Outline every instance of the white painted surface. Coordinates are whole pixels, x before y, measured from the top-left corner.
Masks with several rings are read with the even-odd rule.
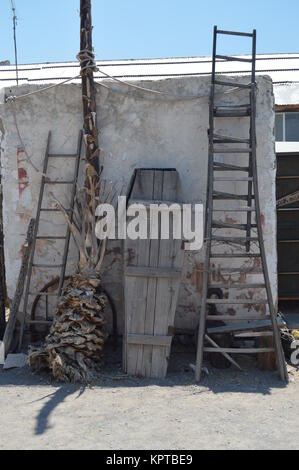
[[[294,104],[298,105],[299,103],[299,70],[297,73],[297,83],[293,83],[276,85],[274,86],[275,100],[275,104],[280,105],[290,105]]]
[[[288,153],[299,152],[299,142],[277,142],[276,141],[275,146],[276,153]]]

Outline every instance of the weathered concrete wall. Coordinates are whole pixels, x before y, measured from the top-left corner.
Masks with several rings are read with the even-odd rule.
[[[176,167],[181,177],[182,201],[187,202],[205,202],[208,146],[208,98],[210,82],[209,77],[189,77],[148,82],[135,82],[136,84],[178,95],[204,95],[200,100],[176,100],[159,97],[109,82],[102,82],[107,88],[98,86],[98,120],[105,177],[125,189],[135,167]],[[29,219],[35,215],[41,177],[27,162],[17,134],[10,104],[0,104],[0,114],[4,129],[1,160],[3,180],[5,249],[8,291],[11,298],[13,294],[19,269],[24,237]],[[14,106],[20,131],[28,153],[38,168],[42,167],[48,132],[52,130],[51,152],[74,153],[79,129],[82,124],[81,91],[79,86],[69,84],[17,101]],[[277,296],[276,259],[275,167],[274,137],[274,103],[271,79],[265,77],[258,77],[257,118],[258,163],[262,213],[268,263],[275,301]],[[175,324],[180,327],[193,327],[197,324],[202,284],[203,253],[186,252],[184,281],[181,287]],[[120,243],[109,242],[105,264],[104,277],[106,285],[116,300],[120,321],[122,317],[122,261]],[[217,125],[220,132],[234,135],[247,136],[248,122],[244,119],[219,119]],[[58,259],[62,247],[38,242],[38,256],[45,261]],[[64,179],[71,178],[71,163],[61,166],[61,161],[52,161],[50,167],[52,174]],[[219,101],[238,104],[249,102],[242,91],[219,95]],[[40,287],[55,274],[44,271],[40,273],[34,272],[35,287]],[[12,94],[20,95],[38,88],[27,86],[12,89]],[[55,233],[65,230],[61,216],[56,216]],[[235,162],[247,157],[229,157],[228,161]],[[223,190],[235,190],[223,182]],[[226,220],[232,220],[232,214],[224,213]],[[47,229],[44,215],[42,230]],[[58,198],[68,197],[61,193]],[[236,183],[241,188],[244,183]],[[234,281],[241,277],[235,276]]]

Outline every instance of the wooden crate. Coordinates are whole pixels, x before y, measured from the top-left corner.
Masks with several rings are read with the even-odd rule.
[[[170,237],[166,240],[159,239],[155,240],[146,239],[126,240],[124,246],[125,325],[124,344],[124,368],[128,374],[146,377],[165,377],[167,370],[172,338],[171,331],[173,326],[183,265],[184,252],[181,240],[172,240],[172,220],[170,226]],[[176,170],[137,170],[135,176],[129,201],[129,206],[135,201],[151,203],[158,201],[177,202],[179,177]],[[146,217],[150,221],[148,208]]]

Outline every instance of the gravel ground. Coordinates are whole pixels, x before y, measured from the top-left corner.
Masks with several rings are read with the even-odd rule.
[[[194,361],[194,355],[178,352],[173,355],[167,378],[163,380],[149,380],[126,377],[122,374],[119,353],[109,354],[109,364],[104,364],[102,374],[93,386],[85,387],[55,383],[48,374],[34,374],[28,368],[6,371],[0,370],[0,449],[152,449],[156,450],[215,449],[299,449],[299,371],[290,367],[290,383],[285,387],[280,381],[276,373],[257,371],[250,362],[246,372],[240,372],[231,368],[227,370],[209,369],[209,375],[205,377],[200,385],[194,383],[193,373],[189,368],[190,362]]]

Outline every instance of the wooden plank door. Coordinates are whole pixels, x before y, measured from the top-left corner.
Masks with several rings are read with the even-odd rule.
[[[169,327],[173,326],[183,262],[182,240],[172,240],[173,222],[171,216],[170,225],[170,238],[163,241],[160,237],[156,240],[125,240],[125,334],[126,370],[129,374],[148,377],[162,377],[166,375],[172,337],[168,335]],[[176,201],[178,192],[178,175],[176,171],[151,170],[138,170],[130,199],[151,202],[160,201]],[[150,225],[150,214],[148,210],[147,217]]]

